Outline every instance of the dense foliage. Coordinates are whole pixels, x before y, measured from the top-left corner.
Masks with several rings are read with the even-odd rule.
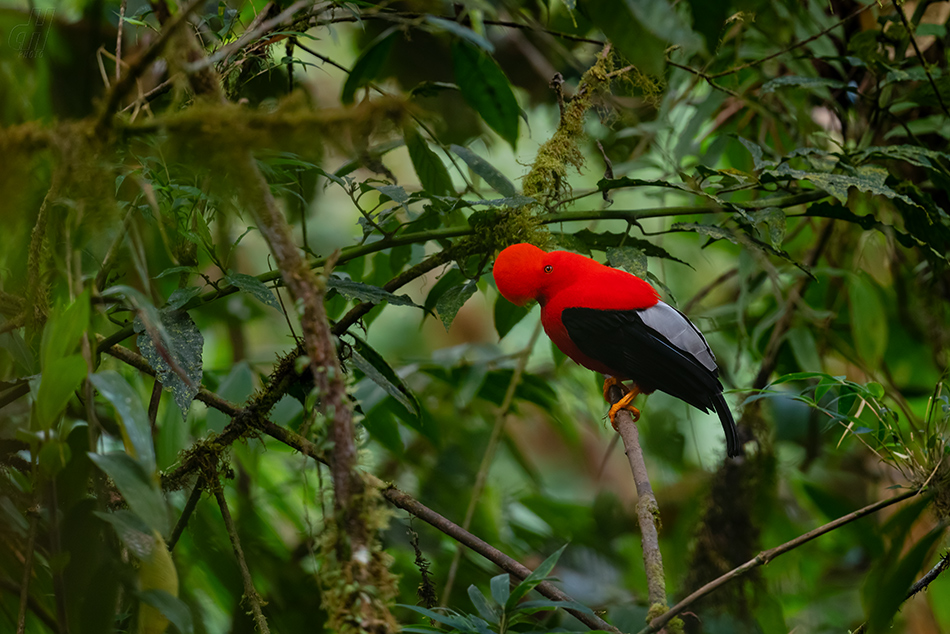
[[[0,17],[0,630],[36,633],[320,631],[542,631],[608,628],[637,632],[664,611],[647,601],[648,577],[665,585],[671,604],[750,560],[739,576],[685,607],[667,631],[893,631],[937,632],[950,627],[950,576],[938,576],[950,504],[950,398],[943,382],[950,358],[950,70],[950,2],[774,2],[735,0],[297,2],[277,1],[6,0]],[[604,415],[599,377],[567,360],[540,332],[538,308],[518,309],[498,295],[489,272],[496,252],[517,241],[585,253],[647,279],[708,335],[740,427],[745,455],[726,461],[718,421],[658,392],[641,400],[640,436],[658,507],[663,571],[645,567],[629,466]],[[808,531],[878,501],[862,518],[771,552]],[[905,601],[912,585],[937,563],[924,592]]]

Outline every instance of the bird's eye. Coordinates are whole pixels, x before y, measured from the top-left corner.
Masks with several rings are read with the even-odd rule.
[[[544,268],[544,272],[547,273],[551,273],[553,270],[553,266],[549,265],[546,265]]]

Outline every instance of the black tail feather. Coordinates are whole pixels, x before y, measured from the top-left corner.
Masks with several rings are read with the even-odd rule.
[[[739,455],[741,451],[737,427],[731,412],[724,398],[724,396],[721,392],[714,395],[713,400],[713,404],[720,418],[723,429],[725,433],[727,448],[727,455],[730,457],[735,457]]]

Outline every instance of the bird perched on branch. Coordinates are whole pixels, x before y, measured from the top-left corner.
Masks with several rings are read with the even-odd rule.
[[[724,398],[715,358],[702,334],[682,313],[660,300],[656,291],[645,281],[624,271],[603,265],[588,257],[563,251],[546,252],[530,244],[516,244],[504,249],[495,260],[493,273],[499,292],[514,304],[523,305],[532,300],[540,302],[543,329],[561,351],[580,365],[605,375],[604,397],[613,385],[619,385],[628,393],[608,410],[610,419],[616,430],[615,415],[622,409],[629,410],[636,422],[640,413],[631,403],[638,394],[659,390],[680,399],[704,412],[716,410],[726,435],[727,453],[730,457],[739,455],[740,447],[736,425]],[[634,383],[629,391],[623,384],[626,379]]]

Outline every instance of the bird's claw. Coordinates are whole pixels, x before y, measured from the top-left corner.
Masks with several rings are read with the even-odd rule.
[[[610,388],[617,385],[626,395],[630,389],[626,387],[621,380],[611,376],[606,376],[603,387],[603,396],[606,401],[610,402],[609,395]]]
[[[639,395],[640,391],[637,386],[633,386],[619,401],[611,405],[608,416],[614,429],[619,432],[615,418],[619,411],[626,410],[630,413],[632,420],[635,424],[639,420],[640,416],[640,410],[632,405],[632,401]],[[605,393],[607,392],[606,381],[605,383]]]

